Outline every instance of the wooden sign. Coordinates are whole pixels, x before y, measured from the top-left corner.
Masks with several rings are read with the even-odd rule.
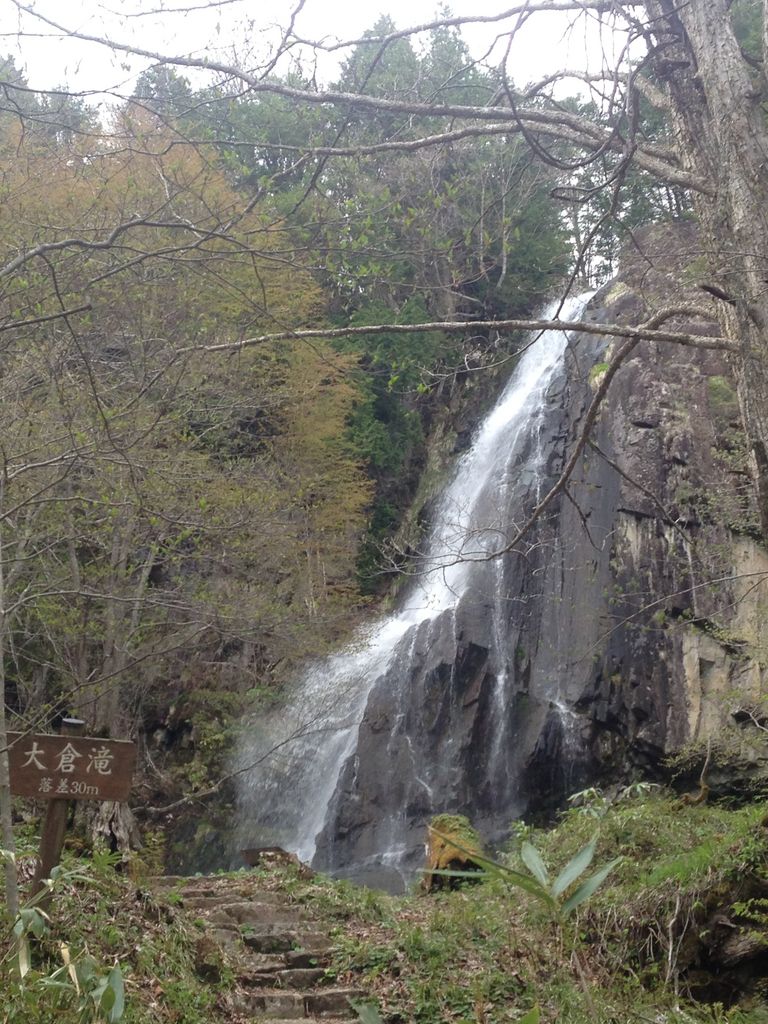
[[[69,735],[43,734],[24,734],[8,732],[11,792],[17,795],[42,800],[75,800],[126,801],[129,795],[136,758],[136,746],[133,742]]]

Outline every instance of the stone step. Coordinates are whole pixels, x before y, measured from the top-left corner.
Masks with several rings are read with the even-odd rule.
[[[241,936],[242,941],[247,948],[257,953],[264,954],[273,954],[289,952],[298,946],[298,935],[293,932],[268,931],[256,933],[247,933]]]
[[[259,1015],[264,1019],[283,1018],[287,1020],[303,1019],[314,1016],[319,1018],[340,1017],[349,1019],[355,1015],[348,1000],[361,998],[362,994],[360,990],[348,988],[337,988],[304,993],[276,990],[266,990],[250,994],[247,998],[248,1009],[259,1019]]]
[[[303,952],[307,952],[311,954],[326,954],[332,951],[335,947],[335,941],[323,932],[297,931],[295,950]]]
[[[274,906],[281,905],[282,902],[277,894],[271,893],[259,893],[257,900],[246,900],[244,894],[241,899],[233,898],[234,894],[228,894],[224,898],[221,892],[214,890],[203,892],[197,891],[189,892],[184,890],[181,894],[181,904],[186,910],[203,909],[209,909],[213,905],[225,909],[231,906],[238,906],[243,903]]]
[[[179,894],[185,901],[188,899],[213,900],[221,897],[221,890],[216,885],[189,885],[177,887]],[[233,894],[231,892],[227,894],[230,899]]]
[[[241,977],[237,979],[242,983],[247,983],[247,980],[251,973],[255,972],[259,974],[283,970],[293,965],[287,960],[289,953],[282,953],[278,954],[252,954],[248,959],[248,963],[249,973],[243,972]]]
[[[213,939],[222,946],[228,949],[239,944],[241,937],[239,929],[235,928],[225,928],[220,927],[210,929],[210,933]]]
[[[263,990],[248,995],[246,1003],[250,1011],[255,1014],[260,1014],[262,1018],[270,1018],[301,1019],[306,1017],[306,1010],[303,993],[289,992],[278,990]]]
[[[276,971],[256,971],[251,974],[248,980],[248,985],[257,986],[277,987],[284,990],[291,989],[303,990],[314,987],[325,978],[325,970],[321,968],[303,968],[299,969],[284,969]]]
[[[248,901],[230,902],[218,904],[224,910],[231,916],[242,923],[257,913],[272,914],[279,912],[283,915],[297,921],[309,920],[309,916],[303,908],[291,906],[287,906],[281,901],[277,899],[269,899],[260,894],[258,898]]]
[[[255,927],[265,930],[273,929],[282,930],[299,926],[306,923],[306,917],[298,914],[294,915],[291,911],[278,905],[255,903],[251,904],[242,903],[226,906],[217,905],[202,915],[206,921],[215,926],[223,926],[234,925]]]
[[[355,1017],[356,1015],[350,1004],[350,999],[356,1001],[364,998],[363,990],[351,988],[340,988],[332,989],[328,988],[307,993],[304,998],[305,1008],[307,1014],[326,1018],[331,1016],[344,1017]]]
[[[328,963],[329,957],[324,953],[302,949],[286,951],[283,957],[286,966],[290,968],[314,968],[324,966]]]
[[[177,886],[181,886],[197,881],[188,876],[168,875],[157,875],[148,880],[154,888],[172,888]]]
[[[223,947],[236,953],[237,987],[232,994],[239,1014],[238,1020],[263,1021],[267,1024],[295,1024],[298,1020],[310,1024],[346,1024],[357,1017],[348,1000],[366,998],[359,989],[334,987],[324,971],[335,943],[303,907],[289,903],[283,895],[271,891],[259,892],[241,881],[201,877],[190,879],[173,875],[153,880],[159,892],[170,891],[185,913],[199,916],[209,935]]]
[[[242,941],[247,948],[255,952],[265,954],[288,953],[293,951],[314,957],[326,954],[334,948],[334,943],[325,933],[316,932],[298,931],[290,928],[282,929],[270,927],[257,931],[245,932],[240,935]]]

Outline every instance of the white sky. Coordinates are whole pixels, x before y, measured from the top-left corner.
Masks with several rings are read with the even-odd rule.
[[[37,11],[70,28],[168,54],[206,56],[255,67],[270,53],[278,37],[276,26],[287,23],[294,3],[289,0],[230,0],[201,10],[177,12],[185,7],[204,5],[203,0],[22,0]],[[148,63],[95,45],[65,38],[30,15],[20,13],[13,0],[0,0],[0,53],[10,53],[25,70],[33,87],[48,88],[65,85],[72,89],[130,94],[136,76]],[[603,52],[595,26],[583,15],[569,31],[574,15],[533,15],[517,37],[508,67],[512,78],[519,86],[562,68],[597,68]],[[437,0],[307,0],[296,22],[296,33],[307,38],[354,38],[372,26],[381,13],[387,13],[401,28],[430,21],[436,16]],[[509,6],[502,0],[454,0],[450,7],[454,15],[490,15]],[[463,30],[474,56],[480,56],[491,46],[498,30],[491,26],[469,26]],[[320,77],[331,78],[337,69],[338,55],[320,66]]]

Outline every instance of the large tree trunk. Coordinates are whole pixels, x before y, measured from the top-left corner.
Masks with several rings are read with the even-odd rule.
[[[723,0],[698,0],[680,5],[676,0],[646,0],[657,48],[656,65],[659,76],[667,82],[681,157],[686,168],[708,179],[715,196],[698,196],[697,210],[713,279],[733,300],[720,303],[723,330],[741,344],[741,354],[734,360],[743,420],[749,446],[763,534],[768,535],[768,250],[768,131],[758,92],[731,26],[728,4]]]

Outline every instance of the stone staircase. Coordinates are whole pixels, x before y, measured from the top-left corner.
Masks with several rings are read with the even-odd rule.
[[[187,878],[167,876],[155,879],[155,888],[162,890],[183,910],[188,919],[204,925],[205,934],[224,950],[235,971],[236,987],[227,1001],[234,1011],[236,1022],[284,1024],[301,1020],[325,1024],[338,1024],[358,1019],[349,1001],[366,997],[360,989],[335,986],[328,978],[327,969],[333,944],[326,927],[303,908],[292,904],[285,895],[257,884],[255,876],[245,874],[241,876],[216,876]]]

